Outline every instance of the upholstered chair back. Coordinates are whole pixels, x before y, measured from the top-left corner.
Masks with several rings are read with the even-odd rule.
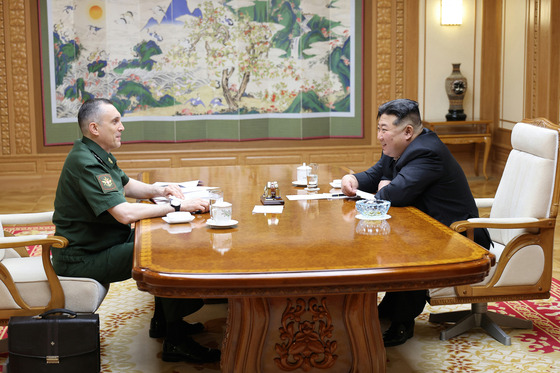
[[[490,218],[525,218],[529,217],[538,218],[546,218],[550,216],[554,185],[558,150],[558,131],[521,122],[516,124],[512,132],[511,142],[513,148],[509,156],[498,188],[496,193],[490,214]],[[516,236],[523,232],[523,230],[509,229],[493,229],[489,229],[492,240],[500,244],[505,245]]]

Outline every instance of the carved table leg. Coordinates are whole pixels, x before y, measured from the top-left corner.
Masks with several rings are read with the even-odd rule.
[[[273,297],[233,298],[229,300],[229,307],[226,333],[222,350],[221,372],[252,372],[256,373],[305,372],[385,372],[386,358],[377,312],[377,293],[358,293],[354,294]]]

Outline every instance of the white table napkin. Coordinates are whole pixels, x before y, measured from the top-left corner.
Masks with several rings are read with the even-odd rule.
[[[255,205],[253,210],[252,212],[253,214],[258,213],[274,213],[279,214],[283,212],[283,205]]]

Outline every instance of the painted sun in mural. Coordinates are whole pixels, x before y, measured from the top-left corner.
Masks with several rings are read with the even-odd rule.
[[[98,24],[101,22],[103,22],[106,16],[105,11],[105,3],[97,0],[92,0],[94,1],[90,1],[84,9],[87,17],[88,17],[90,23]]]
[[[96,20],[100,19],[103,15],[103,10],[100,6],[96,5],[92,5],[89,10],[89,14],[92,19]]]

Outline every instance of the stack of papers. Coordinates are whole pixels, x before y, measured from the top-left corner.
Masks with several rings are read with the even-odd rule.
[[[194,181],[189,181],[177,183],[173,182],[158,182],[154,183],[154,185],[163,187],[168,185],[175,184],[179,186],[184,196],[184,200],[195,199],[210,199],[209,190],[215,189],[216,187],[199,186],[199,180],[192,180]],[[157,204],[165,204],[169,203],[169,198],[165,197],[157,197],[152,200]]]
[[[198,187],[200,181],[198,180],[195,180],[191,181],[187,181],[178,183],[172,182],[156,182],[152,185],[163,187],[170,185],[178,185],[182,190],[195,189]]]

